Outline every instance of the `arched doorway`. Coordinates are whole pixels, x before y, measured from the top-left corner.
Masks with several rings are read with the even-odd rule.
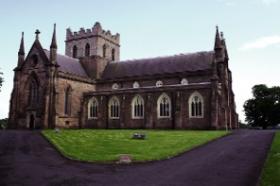
[[[29,129],[32,129],[30,130],[35,129],[35,119],[33,114],[30,115],[29,125]]]

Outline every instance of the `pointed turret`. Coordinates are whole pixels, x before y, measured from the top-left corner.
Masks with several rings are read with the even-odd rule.
[[[52,41],[50,47],[50,61],[53,65],[54,64],[56,63],[57,53],[57,49],[56,34],[56,24],[54,24],[54,28],[53,32]]]
[[[226,43],[226,39],[224,38],[224,34],[225,33],[221,32],[221,41],[223,48],[224,46],[225,56],[227,60],[229,59],[228,56],[227,48]]]
[[[215,56],[217,61],[223,61],[224,57],[224,47],[223,47],[221,38],[218,26],[216,26],[215,44],[214,46]]]
[[[25,55],[25,51],[24,42],[24,32],[22,32],[21,43],[20,41],[20,46],[18,54],[21,55]]]
[[[56,36],[56,24],[54,24],[54,28],[52,40],[50,48],[52,48],[57,49],[57,45]]]
[[[98,22],[96,22],[93,27],[93,29],[92,27],[93,33],[97,34],[101,32],[102,32],[102,27],[100,23]]]
[[[222,42],[220,36],[219,30],[218,26],[216,26],[216,30],[215,43],[214,49],[217,50],[222,49]]]
[[[25,57],[25,53],[24,40],[24,32],[22,32],[21,42],[20,43],[20,47],[18,53],[18,66],[20,66],[23,62]]]

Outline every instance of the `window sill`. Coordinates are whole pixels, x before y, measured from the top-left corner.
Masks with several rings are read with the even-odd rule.
[[[158,119],[171,119],[171,116],[158,116]]]
[[[108,118],[111,120],[119,120],[121,118]]]
[[[136,120],[140,120],[145,118],[143,117],[132,117],[132,119]]]
[[[189,118],[192,119],[203,119],[205,117],[201,116],[197,116],[197,117],[192,116],[192,117]]]
[[[95,117],[90,117],[92,118],[88,118],[88,120],[97,120],[99,118]]]

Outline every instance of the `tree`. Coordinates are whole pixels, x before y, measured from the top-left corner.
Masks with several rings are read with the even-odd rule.
[[[4,119],[0,119],[0,131],[2,129],[6,129],[7,127],[8,119],[6,118]]]
[[[1,90],[2,84],[4,80],[2,76],[3,74],[0,70],[0,92]]]
[[[280,123],[280,87],[273,87],[269,88],[265,85],[261,84],[260,85],[256,85],[252,88],[253,98],[248,100],[244,103],[244,109],[246,117],[246,121],[252,126],[260,126],[264,129],[265,129],[269,126],[274,126]]]

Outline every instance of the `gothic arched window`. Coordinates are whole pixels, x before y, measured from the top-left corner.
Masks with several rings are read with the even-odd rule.
[[[203,106],[204,107],[203,97],[197,92],[196,92],[192,94],[189,99],[189,116],[193,118],[202,118],[203,116],[204,110]]]
[[[166,94],[162,94],[158,99],[157,103],[157,107],[158,117],[161,118],[167,118],[171,117],[171,101],[168,95]]]
[[[30,85],[29,95],[30,97],[29,96],[29,101],[30,105],[33,105],[38,104],[39,98],[39,86],[35,78],[32,78]]]
[[[134,97],[132,101],[132,118],[136,119],[143,118],[144,116],[144,99],[139,95],[138,95]]]
[[[103,48],[103,56],[105,59],[106,55],[106,45],[104,43]]]
[[[112,54],[111,52],[112,60],[113,61],[115,61],[115,49],[112,49]]]
[[[89,101],[88,106],[88,118],[90,119],[97,118],[98,114],[98,102],[96,98],[93,98]]]
[[[108,104],[109,112],[109,118],[114,119],[119,119],[120,115],[120,103],[118,98],[116,97],[112,97],[109,101],[109,106]]]
[[[72,93],[72,90],[70,86],[65,90],[64,101],[64,114],[67,115],[71,115],[71,101],[72,97],[71,99],[72,95],[71,97]]]
[[[77,47],[78,46],[74,45],[72,51],[72,56],[73,58],[77,58]]]
[[[85,55],[86,57],[90,56],[90,46],[88,42],[85,47]]]

